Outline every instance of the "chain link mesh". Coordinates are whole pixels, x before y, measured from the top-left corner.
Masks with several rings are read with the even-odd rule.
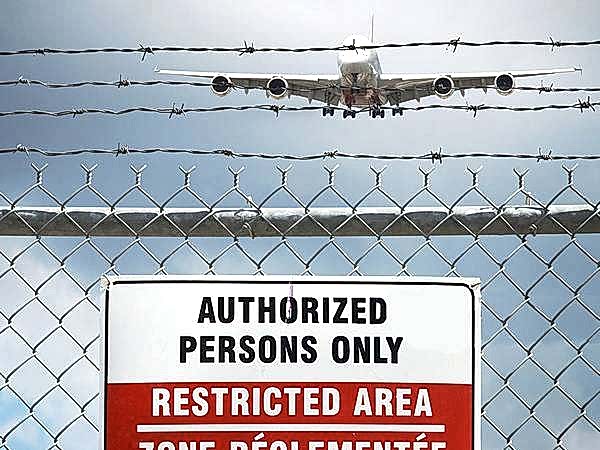
[[[574,168],[567,168],[554,194],[537,194],[526,189],[526,172],[515,171],[515,187],[504,200],[480,184],[479,171],[469,169],[467,187],[452,201],[432,184],[432,172],[421,169],[422,186],[409,195],[398,195],[384,186],[382,170],[373,169],[373,184],[364,194],[349,196],[336,183],[336,168],[326,168],[322,181],[314,174],[310,188],[296,189],[289,183],[290,169],[277,168],[273,190],[253,192],[241,183],[242,171],[230,169],[232,183],[220,193],[205,196],[206,186],[195,178],[194,169],[182,169],[182,183],[157,201],[143,183],[144,167],[132,167],[133,180],[123,192],[115,195],[105,193],[93,177],[97,166],[82,166],[83,182],[67,195],[54,194],[44,181],[46,166],[33,166],[34,182],[20,194],[10,195],[0,192],[0,223],[14,219],[32,231],[28,236],[0,238],[0,450],[96,448],[99,429],[99,342],[100,280],[104,274],[233,273],[257,274],[288,273],[307,275],[429,275],[481,277],[482,284],[482,449],[592,449],[600,443],[600,293],[600,240],[597,234],[579,234],[586,222],[599,219],[599,203],[574,182]],[[495,221],[503,221],[503,207],[523,203],[543,209],[574,200],[590,212],[586,219],[574,227],[547,216],[543,219],[555,221],[562,232],[549,236],[536,233],[535,222],[525,234],[516,231],[505,236],[486,236],[454,217],[454,208],[468,204],[496,208]],[[110,216],[123,224],[119,237],[94,236],[94,229],[83,229],[76,237],[52,237],[30,222],[28,215],[18,213],[19,208],[32,202],[39,206],[66,209],[78,202],[110,209]],[[202,237],[182,229],[176,237],[148,237],[118,217],[125,206],[148,207],[158,211],[158,216],[168,221],[165,208],[183,204],[209,211],[201,220],[214,220],[225,232],[225,237]],[[356,209],[371,204],[396,208],[395,221],[410,220],[405,208],[424,205],[443,208],[447,213],[433,218],[434,226],[425,230],[413,223],[413,236],[388,236],[365,223],[362,237],[344,237],[340,231],[349,220],[362,221]],[[273,237],[255,237],[252,219],[274,204],[304,210],[302,217]],[[348,216],[335,230],[324,226],[318,236],[297,237],[290,231],[302,221],[315,221],[310,209],[322,204],[347,208]],[[255,211],[241,228],[231,229],[212,212],[223,207]],[[459,230],[456,236],[440,236],[437,231],[448,221]]]

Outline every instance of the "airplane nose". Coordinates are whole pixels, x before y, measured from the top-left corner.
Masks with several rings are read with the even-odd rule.
[[[364,72],[364,64],[359,63],[346,62],[342,65],[341,70],[342,68],[342,73],[347,74],[356,73],[360,73]]]

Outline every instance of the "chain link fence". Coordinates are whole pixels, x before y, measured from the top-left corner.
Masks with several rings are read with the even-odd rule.
[[[293,170],[279,167],[261,173],[253,182],[272,181],[271,188],[246,187],[241,170],[230,169],[230,184],[220,190],[192,169],[181,168],[181,183],[175,187],[160,186],[160,199],[144,184],[145,167],[132,167],[131,183],[120,193],[109,183],[96,183],[97,166],[82,166],[82,182],[67,194],[56,192],[46,181],[47,166],[33,165],[33,182],[20,193],[9,192],[0,179],[0,450],[49,449],[96,449],[99,426],[99,331],[100,279],[107,274],[256,274],[446,276],[480,277],[482,282],[482,449],[591,449],[600,446],[600,213],[594,175],[588,178],[589,187],[577,185],[575,168],[557,169],[563,173],[545,181],[554,185],[552,193],[529,190],[526,171],[514,171],[509,194],[500,198],[498,185],[482,184],[479,170],[468,169],[457,196],[449,199],[447,186],[434,184],[436,174],[424,169],[413,172],[421,185],[411,192],[388,187],[387,180],[395,175],[376,168],[356,176],[372,180],[367,189],[348,193],[336,180],[337,168],[325,168],[321,176],[309,171],[301,185],[295,186]]]

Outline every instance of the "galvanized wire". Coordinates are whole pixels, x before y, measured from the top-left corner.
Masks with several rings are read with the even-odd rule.
[[[111,81],[93,80],[69,82],[54,82],[30,79],[21,76],[14,80],[6,80],[0,81],[0,86],[11,87],[24,86],[38,86],[51,89],[57,89],[87,87],[113,87],[122,88],[132,86],[176,86],[209,87],[213,86],[212,82],[185,81],[167,80],[131,80],[120,76],[119,80]],[[556,87],[552,84],[547,86],[543,84],[537,87],[535,86],[515,86],[512,90],[521,91],[535,91],[541,93],[591,92],[600,92],[600,87]],[[430,87],[415,86],[408,88],[383,88],[379,90],[384,93],[425,92],[430,93]],[[334,84],[327,86],[312,88],[296,88],[288,87],[289,93],[297,93],[316,92],[333,89],[341,89],[341,86]],[[230,82],[224,85],[233,89],[246,90],[268,91],[266,87],[251,86],[247,87]],[[478,87],[466,87],[460,89],[467,90],[472,90],[486,88],[495,88],[491,83],[490,85]]]
[[[493,187],[481,182],[481,170],[467,168],[466,177],[452,174],[453,197],[448,195],[448,186],[430,170],[421,169],[416,175],[423,181],[412,190],[400,193],[388,184],[398,176],[372,167],[372,182],[358,192],[351,192],[337,180],[339,168],[326,166],[321,179],[312,173],[308,184],[299,184],[292,167],[274,169],[273,188],[263,189],[268,179],[264,169],[256,186],[244,177],[243,169],[229,169],[231,182],[223,186],[209,186],[200,170],[181,167],[181,182],[172,188],[159,184],[160,197],[145,181],[146,166],[131,166],[132,179],[124,184],[118,176],[97,177],[98,167],[82,165],[82,181],[61,195],[47,179],[48,166],[33,165],[33,181],[17,193],[8,194],[5,178],[0,179],[0,229],[22,237],[0,238],[0,347],[0,400],[2,407],[0,450],[20,450],[26,448],[79,450],[84,442],[94,442],[98,434],[99,312],[100,279],[105,275],[140,273],[160,275],[173,272],[266,274],[281,271],[306,275],[328,274],[365,275],[369,274],[475,276],[482,280],[482,448],[579,450],[593,447],[600,439],[600,352],[600,315],[598,297],[600,277],[599,234],[583,235],[600,224],[600,207],[597,186],[579,182],[575,167],[564,167],[563,177],[553,176],[542,190],[529,187],[527,171],[514,171],[514,186]],[[374,201],[386,214],[377,219],[363,215]],[[451,243],[438,236],[448,232],[454,235]],[[310,229],[316,230],[303,239],[295,237]],[[283,202],[287,208],[271,207],[273,201]],[[337,211],[337,216],[328,213],[323,203]],[[161,166],[161,180],[170,179]],[[22,444],[25,435],[35,444]],[[348,226],[355,237],[348,241]],[[64,238],[56,242],[62,226]],[[393,238],[396,229],[403,238]]]
[[[533,160],[538,162],[554,160],[559,161],[593,161],[600,160],[600,153],[594,154],[561,154],[538,147],[537,153],[493,152],[480,152],[446,153],[441,148],[420,154],[374,153],[352,153],[337,149],[327,150],[319,153],[303,154],[270,153],[262,152],[241,152],[226,148],[205,149],[195,148],[152,147],[144,148],[136,148],[119,142],[115,148],[83,148],[52,150],[19,144],[14,147],[6,148],[0,148],[0,155],[24,154],[29,155],[37,154],[47,157],[53,157],[87,155],[110,155],[114,156],[125,155],[164,153],[165,154],[185,154],[199,156],[220,156],[233,158],[277,160],[306,161],[338,158],[343,159],[392,160],[421,160],[441,163],[445,160],[458,159],[510,159]]]
[[[128,47],[120,48],[114,47],[70,49],[48,48],[41,48],[14,50],[6,50],[0,51],[0,56],[33,55],[48,55],[57,54],[70,55],[108,53],[133,53],[142,54],[142,61],[149,55],[161,52],[178,52],[201,53],[211,52],[224,53],[236,53],[240,55],[269,52],[294,53],[321,52],[364,49],[387,49],[419,47],[445,47],[455,52],[458,47],[530,46],[551,48],[553,50],[563,47],[587,47],[600,45],[600,40],[558,41],[551,37],[546,40],[515,40],[465,41],[461,37],[442,41],[431,41],[361,45],[352,44],[348,45],[293,47],[259,47],[245,41],[243,46],[232,47],[214,46],[155,46],[139,43],[137,47]]]
[[[17,116],[33,116],[76,117],[82,115],[104,115],[119,116],[138,112],[168,115],[170,118],[191,113],[207,113],[231,111],[265,111],[272,112],[278,115],[283,112],[324,111],[324,106],[293,106],[273,104],[263,104],[232,106],[202,107],[185,107],[185,103],[178,105],[174,103],[171,107],[133,107],[116,110],[104,108],[76,108],[69,110],[50,111],[42,110],[24,110],[4,111],[0,112],[0,117]],[[578,110],[582,113],[587,110],[595,111],[595,107],[600,105],[600,102],[594,102],[589,97],[585,99],[578,99],[577,103],[567,104],[553,104],[534,106],[511,106],[478,104],[452,105],[435,104],[419,106],[377,106],[373,108],[362,108],[354,110],[358,114],[368,114],[374,109],[389,111],[394,115],[398,114],[402,115],[406,112],[417,112],[429,110],[450,110],[472,112],[475,117],[479,111],[539,112],[550,110]],[[325,108],[334,111],[347,111],[347,108],[339,106],[329,106]]]

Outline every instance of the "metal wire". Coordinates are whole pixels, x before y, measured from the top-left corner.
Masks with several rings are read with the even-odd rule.
[[[119,80],[111,81],[105,81],[95,80],[68,82],[61,83],[38,80],[32,80],[22,77],[12,80],[8,80],[0,81],[0,86],[12,87],[23,86],[39,86],[51,89],[76,88],[83,87],[115,87],[119,88],[133,86],[178,86],[211,87],[213,82],[182,81],[166,80],[130,80],[121,76]],[[554,85],[543,85],[537,86],[515,86],[512,90],[531,91],[535,91],[541,93],[590,92],[600,92],[600,87],[554,87]],[[379,90],[384,93],[423,92],[430,92],[430,87],[415,86],[410,88],[384,88]],[[340,86],[333,84],[334,85],[315,88],[296,88],[288,87],[288,91],[292,93],[315,92],[332,89],[340,89]],[[240,90],[250,90],[267,91],[267,87],[256,87],[258,86],[245,87],[232,82],[226,84],[227,87]],[[467,90],[481,89],[484,87],[466,87],[460,89]],[[495,88],[492,84],[486,88]]]
[[[137,53],[142,54],[142,61],[149,55],[161,52],[184,52],[197,53],[216,52],[237,53],[241,55],[269,52],[302,53],[311,52],[321,52],[366,49],[385,49],[419,47],[445,47],[455,52],[458,47],[527,46],[548,47],[552,50],[563,47],[584,47],[600,45],[600,40],[558,41],[551,37],[547,40],[497,40],[476,42],[472,41],[464,41],[460,38],[443,41],[433,41],[394,43],[387,43],[367,45],[345,45],[298,47],[257,47],[252,43],[244,42],[243,46],[233,47],[211,46],[163,46],[155,47],[140,43],[137,47],[118,48],[114,47],[73,49],[43,48],[0,51],[0,56],[62,54],[66,55],[112,53]]]
[[[537,153],[491,152],[443,153],[441,148],[421,154],[393,154],[350,153],[335,149],[313,154],[293,154],[254,152],[240,152],[225,148],[208,149],[192,148],[178,148],[160,147],[138,148],[119,143],[115,148],[85,148],[54,150],[26,146],[22,144],[9,148],[0,148],[0,155],[10,155],[19,153],[28,155],[37,154],[48,157],[72,156],[89,154],[118,156],[125,155],[164,153],[169,154],[186,154],[198,156],[221,156],[233,158],[304,161],[328,159],[326,158],[384,160],[427,160],[441,163],[446,159],[514,159],[544,161],[554,160],[558,161],[579,160],[591,161],[600,160],[600,154],[556,154],[551,150],[537,149]]]
[[[257,110],[274,112],[277,116],[282,112],[323,111],[323,106],[292,106],[272,104],[243,105],[239,106],[198,107],[186,108],[184,103],[179,106],[173,104],[170,108],[148,107],[132,107],[119,110],[91,108],[77,108],[69,110],[54,111],[36,110],[20,110],[0,112],[0,117],[32,115],[59,117],[69,116],[74,117],[81,115],[97,114],[118,116],[138,112],[160,114],[168,114],[169,118],[190,113],[205,113],[231,111],[253,111]],[[595,107],[600,105],[600,102],[593,102],[589,97],[585,99],[578,99],[577,103],[569,104],[554,104],[535,106],[509,106],[480,104],[476,105],[447,105],[437,104],[418,106],[383,106],[374,108],[377,109],[391,111],[394,115],[406,112],[416,112],[430,110],[455,110],[472,112],[475,117],[479,111],[493,110],[498,111],[527,112],[537,112],[549,110],[578,110],[583,113],[586,109],[595,111]],[[370,113],[373,108],[362,108],[354,111],[358,114]],[[347,108],[336,106],[328,106],[327,109],[334,111],[346,111]]]
[[[436,172],[422,169],[415,175],[423,181],[405,193],[389,186],[383,169],[372,168],[372,182],[360,191],[350,192],[337,180],[338,169],[326,167],[321,181],[313,172],[308,183],[299,184],[291,167],[275,169],[273,188],[264,190],[268,176],[261,170],[260,180],[244,179],[242,170],[229,169],[231,181],[223,186],[209,186],[195,168],[181,168],[181,183],[169,189],[163,182],[170,179],[161,166],[161,185],[149,186],[144,177],[146,166],[132,168],[132,180],[125,183],[117,176],[96,176],[97,166],[82,165],[82,180],[60,195],[45,178],[49,167],[33,165],[33,179],[20,193],[6,193],[6,178],[0,179],[0,231],[22,237],[0,239],[0,341],[3,351],[0,361],[0,399],[2,406],[0,449],[80,450],[82,442],[95,442],[98,433],[99,319],[99,285],[103,275],[138,273],[246,273],[258,275],[282,271],[301,274],[478,276],[482,282],[482,448],[579,450],[594,447],[600,438],[599,393],[600,362],[597,350],[600,336],[598,234],[582,235],[600,224],[600,204],[593,178],[589,187],[577,180],[575,167],[564,167],[564,177],[551,176],[540,192],[528,185],[527,171],[515,171],[514,187],[480,183],[481,170],[467,168],[466,177],[451,176],[455,195],[448,195],[448,185],[436,179]],[[376,201],[381,216],[365,216],[365,207]],[[271,208],[273,201],[283,202],[288,208]],[[579,205],[565,206],[564,199],[576,200]],[[359,174],[353,174],[352,189],[356,189]],[[402,238],[387,236],[396,229]],[[405,186],[408,173],[400,173]],[[346,239],[349,229],[357,237]],[[296,238],[308,229],[308,237]]]

